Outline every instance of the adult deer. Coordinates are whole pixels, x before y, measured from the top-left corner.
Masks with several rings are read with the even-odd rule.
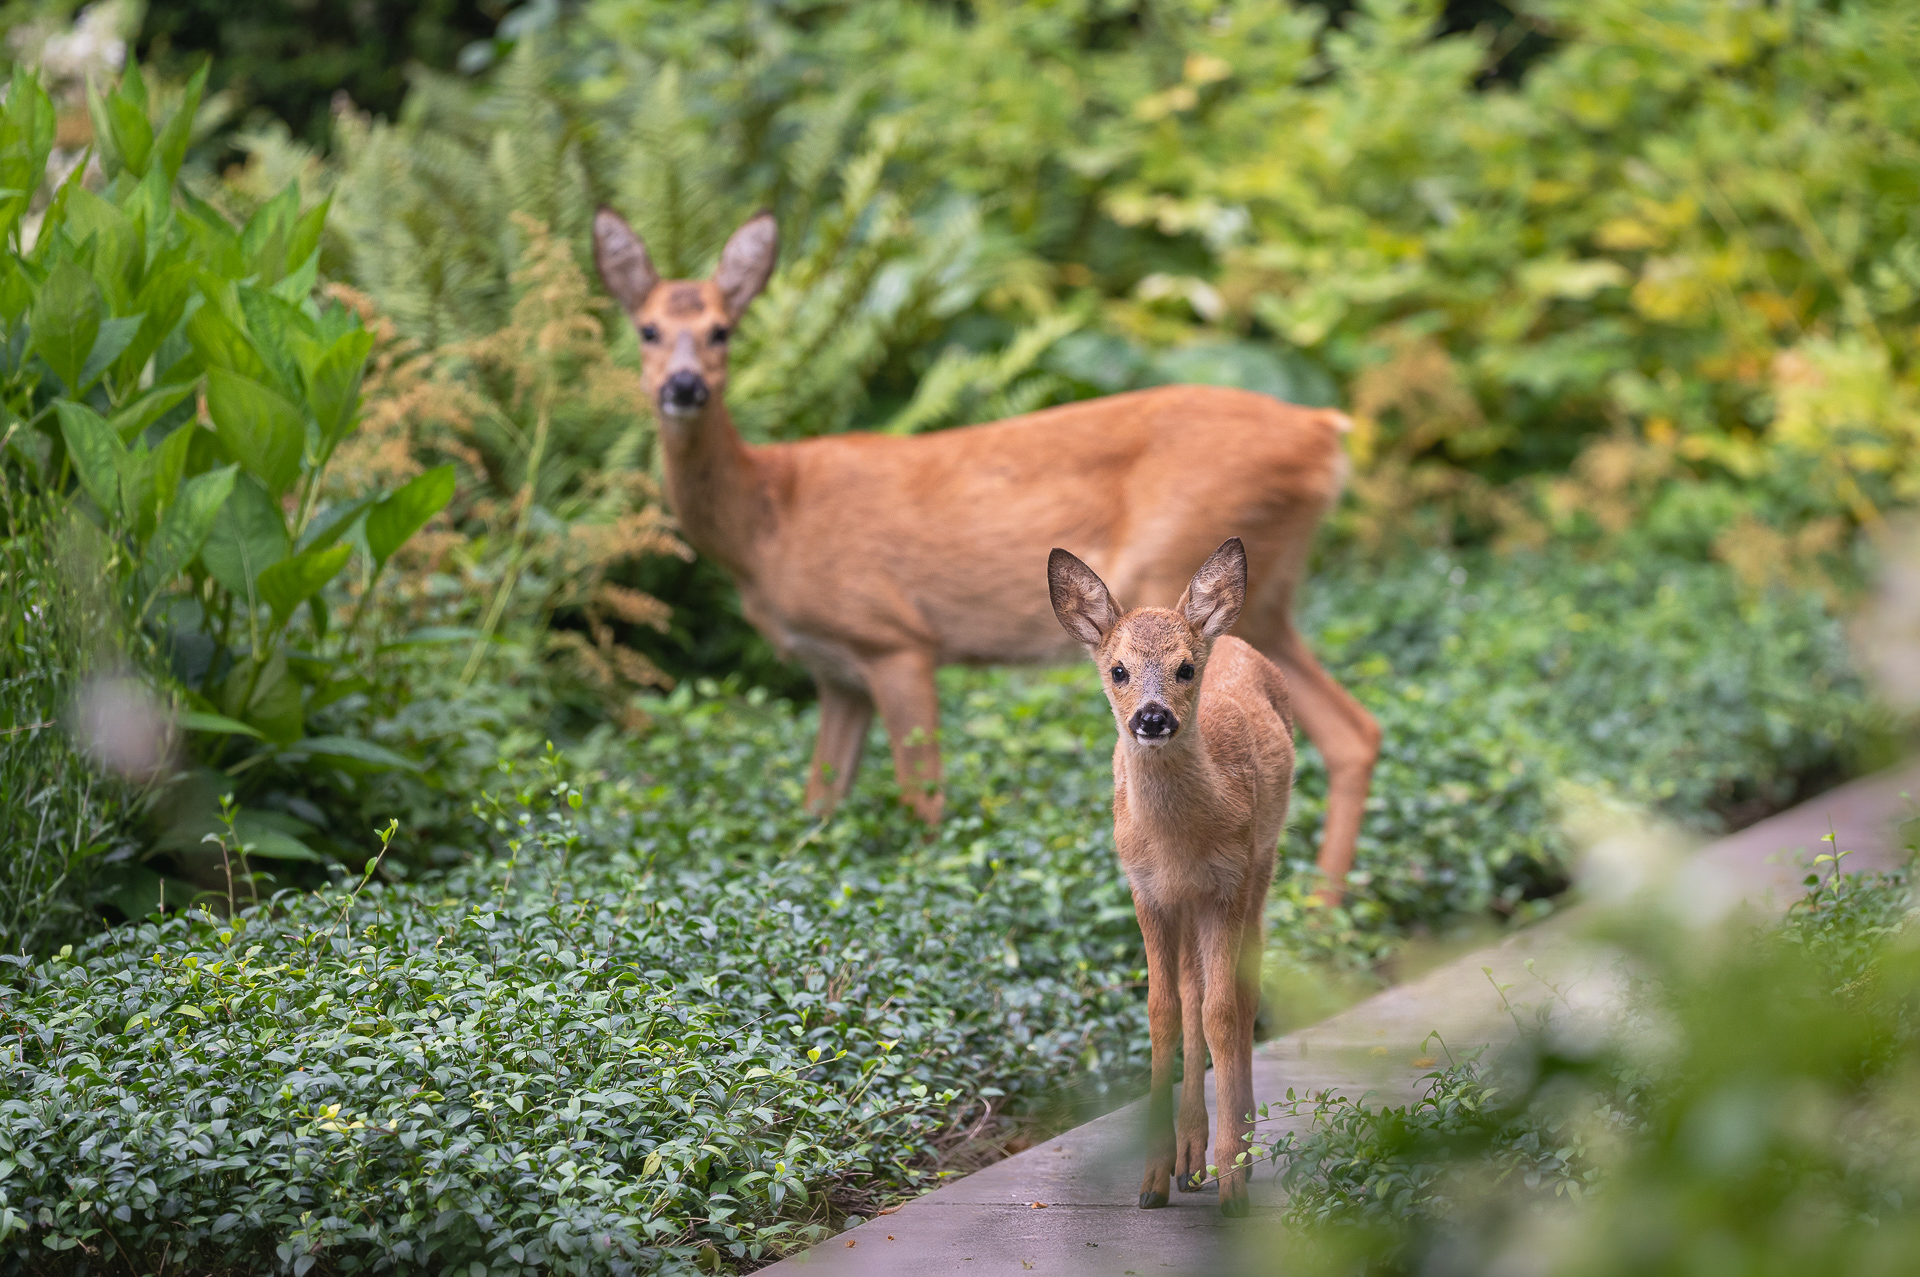
[[[640,332],[644,392],[659,417],[668,498],[687,540],[734,576],[748,618],[784,656],[807,668],[818,684],[821,722],[805,798],[812,810],[829,812],[852,783],[876,705],[885,724],[903,797],[928,822],[942,814],[935,669],[943,663],[1022,663],[1069,655],[1037,574],[1051,545],[1071,544],[1129,601],[1170,604],[1187,584],[1184,570],[1231,530],[1244,536],[1249,566],[1248,598],[1236,632],[1286,672],[1300,724],[1327,764],[1330,792],[1319,860],[1326,894],[1337,899],[1351,862],[1380,734],[1372,717],[1321,669],[1291,624],[1291,608],[1317,524],[1343,485],[1345,416],[1229,389],[1177,385],[1062,406],[1000,422],[904,438],[854,433],[756,447],[742,442],[724,405],[729,336],[774,269],[777,235],[771,214],[757,214],[731,235],[709,280],[661,280],[641,242],[618,214],[602,208],[593,222],[599,274]]]
[[[1220,1122],[1213,1156],[1223,1214],[1245,1216],[1254,1113],[1251,1058],[1259,985],[1262,913],[1290,796],[1293,756],[1288,690],[1280,669],[1244,642],[1227,636],[1247,598],[1247,561],[1241,539],[1232,537],[1203,563],[1173,609],[1142,607],[1123,613],[1098,575],[1072,554],[1056,547],[1048,560],[1049,595],[1059,624],[1093,656],[1119,730],[1114,757],[1114,841],[1131,887],[1147,953],[1151,1063],[1146,1166],[1138,1205],[1149,1209],[1167,1204],[1169,1178],[1186,1192],[1200,1188],[1209,1164],[1203,1062],[1212,1051]],[[1177,1127],[1171,1101],[1173,1055],[1184,1032],[1185,1071]]]

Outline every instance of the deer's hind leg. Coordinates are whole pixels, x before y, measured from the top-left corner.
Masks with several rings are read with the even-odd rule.
[[[820,709],[820,724],[805,796],[805,806],[817,816],[828,816],[848,793],[858,773],[864,746],[874,713],[874,704],[864,691],[823,679],[816,679]]]
[[[866,663],[863,672],[887,731],[903,801],[928,823],[938,823],[943,812],[943,797],[940,790],[941,763],[938,745],[939,712],[934,676],[936,662],[932,653],[913,649],[884,654]]]

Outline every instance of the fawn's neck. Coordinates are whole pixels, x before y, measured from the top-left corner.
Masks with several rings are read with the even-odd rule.
[[[1221,795],[1221,774],[1201,732],[1197,712],[1186,731],[1163,747],[1151,748],[1123,742],[1129,812],[1155,826],[1176,829],[1192,827],[1195,815],[1217,810]]]
[[[687,541],[737,578],[752,575],[755,542],[772,519],[771,503],[756,450],[741,439],[723,403],[714,401],[696,418],[680,422],[662,421],[661,430],[667,496]]]

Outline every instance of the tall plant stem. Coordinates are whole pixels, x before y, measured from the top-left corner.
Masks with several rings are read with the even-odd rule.
[[[463,687],[469,684],[477,672],[487,645],[499,623],[515,585],[524,555],[537,488],[537,481],[548,437],[551,412],[551,385],[543,389],[525,477],[518,499],[519,510],[513,539],[504,573],[459,681]]]

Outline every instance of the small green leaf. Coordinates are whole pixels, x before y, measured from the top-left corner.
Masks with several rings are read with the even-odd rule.
[[[377,498],[366,496],[330,506],[314,518],[300,537],[296,548],[301,551],[330,546],[351,530],[357,518]]]
[[[264,571],[289,557],[288,539],[282,514],[258,479],[245,474],[236,482],[234,492],[220,513],[200,553],[202,562],[211,576],[244,603],[259,600],[256,584]]]
[[[435,514],[446,507],[455,492],[455,468],[449,464],[423,473],[377,504],[367,516],[366,534],[369,551],[381,566]]]
[[[420,770],[420,764],[390,749],[360,738],[335,735],[309,737],[299,741],[294,748],[316,757],[349,761],[382,770],[402,769],[407,770]]]
[[[204,61],[189,80],[180,105],[162,129],[154,145],[154,158],[162,168],[169,184],[176,178],[191,140],[193,124],[200,104],[211,63],[210,59]]]
[[[309,550],[274,565],[259,574],[256,584],[259,595],[272,609],[277,622],[284,623],[298,606],[316,593],[341,570],[353,551],[351,545],[336,545],[328,548]]]
[[[266,485],[269,495],[277,500],[299,475],[306,439],[305,421],[298,408],[262,383],[215,366],[207,374],[207,407],[219,436],[242,466]]]
[[[197,711],[189,711],[180,714],[176,722],[185,730],[217,734],[244,735],[260,738],[262,734],[256,728],[223,715]]]
[[[120,477],[128,462],[127,449],[111,426],[88,406],[67,400],[58,400],[55,405],[68,454],[80,483],[99,508],[110,517],[121,512]]]
[[[323,438],[323,451],[328,450],[349,432],[355,423],[364,368],[374,340],[373,333],[356,329],[340,337],[312,369],[307,378],[311,404]]]
[[[119,410],[111,419],[112,427],[121,440],[129,443],[188,396],[193,390],[191,383],[160,387],[153,390]]]
[[[80,378],[75,393],[83,393],[95,383],[131,344],[141,328],[145,316],[134,315],[103,320],[93,347],[80,373]]]
[[[89,271],[70,261],[55,268],[40,287],[29,321],[34,349],[70,391],[80,385],[82,372],[99,336],[102,322],[102,305],[98,287]]]
[[[157,591],[188,565],[200,551],[233,487],[238,473],[237,467],[230,465],[194,477],[181,484],[178,494],[162,513],[155,534],[147,544],[142,566],[143,584],[148,594]]]

